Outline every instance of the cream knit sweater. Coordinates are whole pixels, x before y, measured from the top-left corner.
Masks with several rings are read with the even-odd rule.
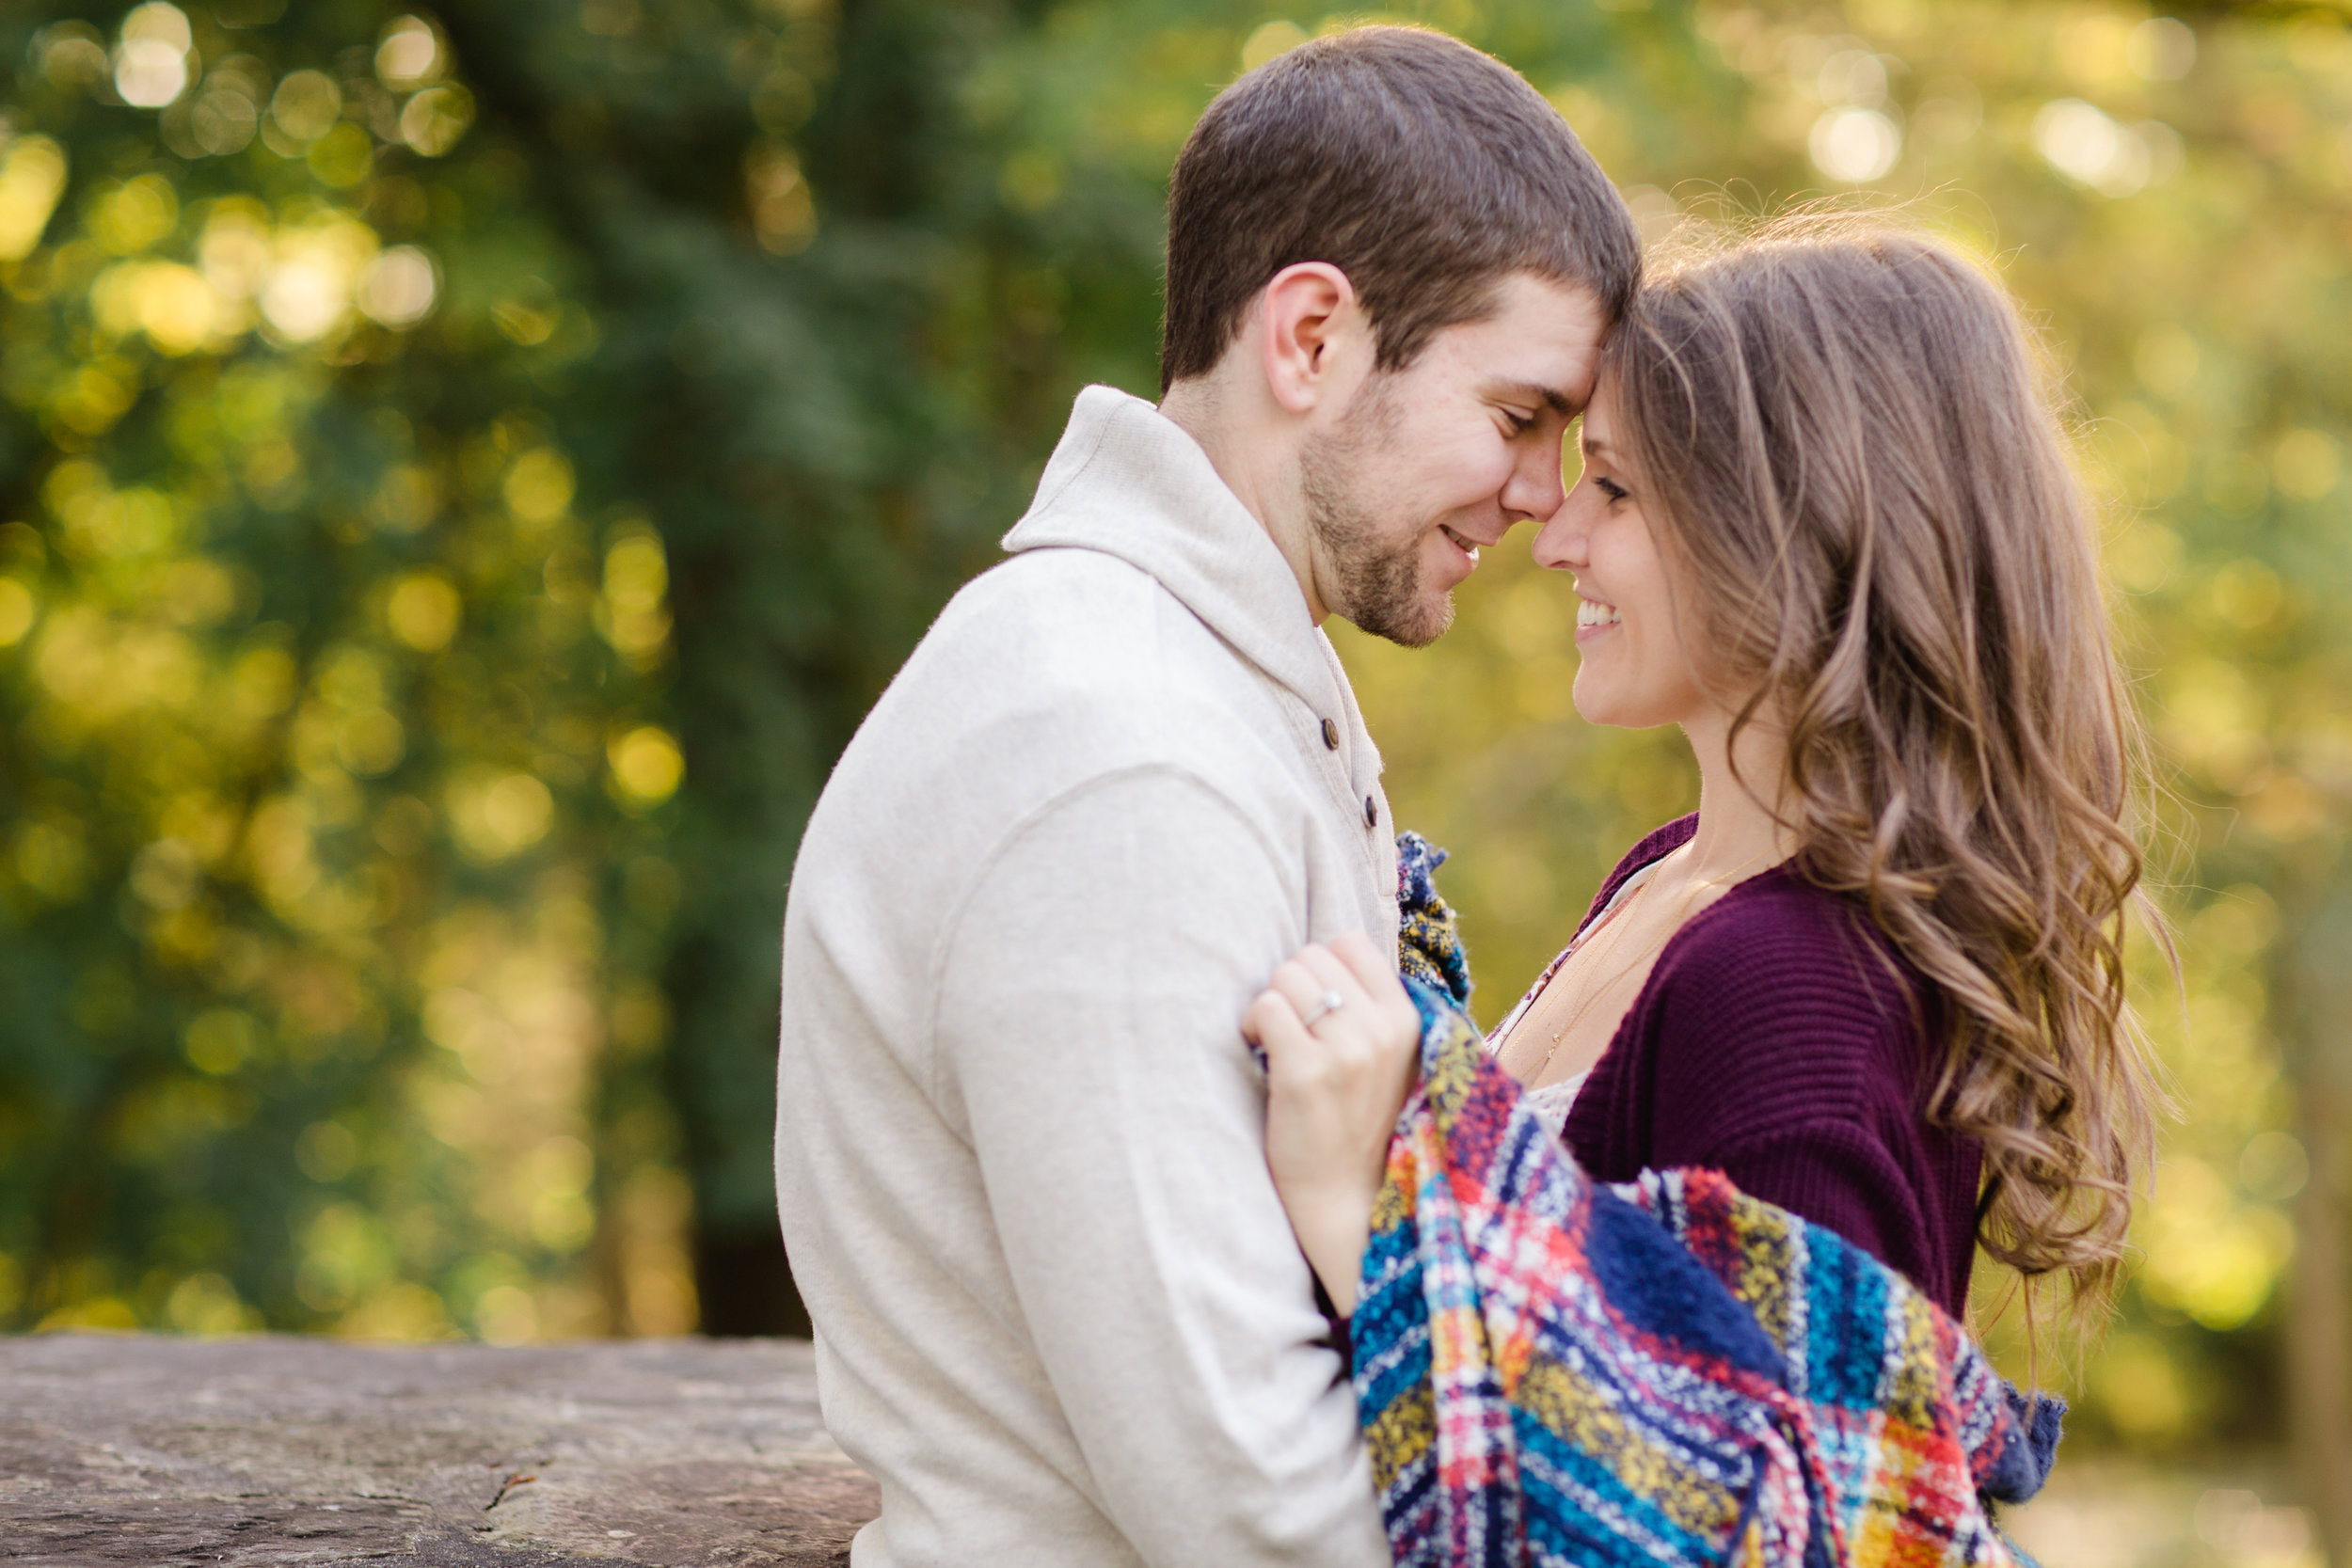
[[[793,1270],[816,1324],[823,1412],[834,1437],[881,1482],[883,1512],[856,1540],[856,1568],[1108,1568],[1117,1564],[1385,1568],[1389,1558],[1347,1386],[1263,1158],[1263,1089],[1236,1027],[1243,1006],[1296,946],[1355,928],[1392,942],[1396,863],[1378,762],[1343,673],[1282,557],[1189,437],[1147,403],[1099,386],[1086,390],[1000,564],[957,594],[863,725],[832,776],[800,848],[786,919],[776,1159],[780,1209]]]

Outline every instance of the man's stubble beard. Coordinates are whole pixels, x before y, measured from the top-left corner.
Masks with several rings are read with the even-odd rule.
[[[1422,597],[1419,554],[1423,530],[1394,546],[1383,543],[1385,517],[1367,502],[1359,483],[1371,453],[1394,438],[1399,421],[1388,377],[1375,372],[1376,379],[1361,390],[1333,431],[1310,440],[1300,452],[1301,494],[1310,526],[1328,573],[1325,586],[1327,608],[1365,632],[1414,649],[1431,644],[1449,628],[1454,611],[1450,593],[1431,608]]]

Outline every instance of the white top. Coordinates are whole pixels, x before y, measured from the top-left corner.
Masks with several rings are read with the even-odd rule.
[[[882,1514],[854,1542],[856,1568],[1384,1567],[1390,1560],[1351,1394],[1264,1160],[1263,1084],[1237,1029],[1243,1006],[1299,945],[1358,929],[1394,948],[1394,835],[1374,749],[1338,661],[1280,554],[1186,435],[1137,398],[1088,388],[1000,564],[956,595],[862,726],[829,782],[803,839],[785,923],[776,1174],[787,1253],[817,1328],[820,1400],[830,1433],[881,1484]]]
[[[1529,1107],[1555,1139],[1563,1133],[1565,1123],[1578,1094],[1590,1076],[1590,1069],[1560,1081],[1523,1091],[1523,1098]]]

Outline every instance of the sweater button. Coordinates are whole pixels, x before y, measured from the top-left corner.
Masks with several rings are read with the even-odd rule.
[[[1337,725],[1330,720],[1327,718],[1321,721],[1321,734],[1327,749],[1336,751],[1339,746],[1339,735]]]
[[[1376,802],[1374,797],[1367,796],[1364,804],[1365,822],[1368,828],[1377,827],[1378,816]]]

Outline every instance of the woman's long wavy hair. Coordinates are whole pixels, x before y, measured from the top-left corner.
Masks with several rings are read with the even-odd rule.
[[[1682,625],[1708,627],[1699,669],[1740,694],[1734,733],[1759,721],[1786,733],[1786,777],[1741,781],[1792,830],[1802,874],[1857,903],[1934,991],[1924,1013],[1947,1032],[1930,1114],[1983,1149],[1978,1242],[2026,1281],[2029,1336],[2035,1285],[2062,1277],[2078,1324],[2102,1317],[2118,1291],[2134,1194],[2148,1173],[2162,1089],[2125,1005],[2122,938],[2143,863],[2133,831],[2140,743],[2112,650],[2090,520],[2041,359],[2017,309],[1998,285],[1949,250],[1880,222],[1818,218],[1786,221],[1729,246],[1658,264],[1605,356],[1625,446],[1674,573]]]

